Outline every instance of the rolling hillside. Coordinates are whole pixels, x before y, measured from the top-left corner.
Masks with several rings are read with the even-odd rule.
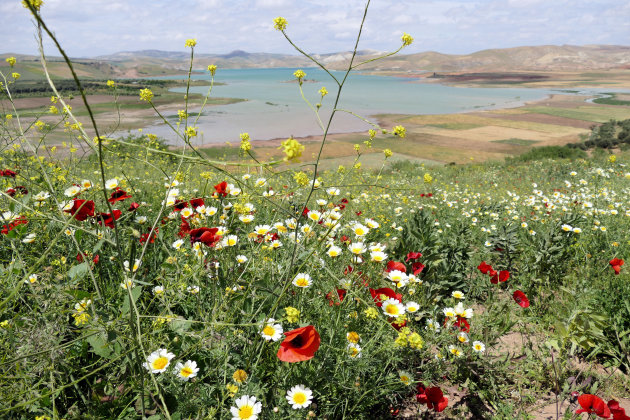
[[[485,50],[466,55],[449,55],[431,51],[406,55],[400,55],[367,64],[359,69],[373,71],[436,72],[523,71],[581,71],[615,69],[630,69],[630,46],[599,45],[573,46],[567,45],[559,46],[547,45]],[[188,53],[153,50],[121,52],[110,55],[74,59],[78,75],[87,78],[112,78],[139,77],[181,73],[188,68]],[[302,56],[264,53],[251,53],[238,50],[227,54],[195,54],[195,69],[204,69],[210,64],[215,64],[222,68],[306,67],[314,64]],[[41,78],[42,72],[37,56],[16,55],[18,62],[16,69],[26,79]],[[332,68],[342,69],[351,57],[350,51],[326,54],[312,54],[316,58]],[[51,74],[58,78],[67,78],[70,74],[58,57],[50,57],[49,64]],[[379,51],[365,50],[358,53],[359,61],[379,56]],[[5,58],[13,54],[0,54],[0,68],[6,67]]]

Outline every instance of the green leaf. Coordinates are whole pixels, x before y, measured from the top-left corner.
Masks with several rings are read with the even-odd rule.
[[[87,261],[82,263],[74,266],[70,268],[68,272],[68,276],[69,276],[71,280],[75,280],[76,281],[80,280],[87,275],[89,268]]]
[[[128,314],[130,309],[130,305],[129,298],[128,294],[124,294],[123,300],[121,308],[122,314],[123,316]],[[134,303],[137,301],[142,291],[142,287],[140,286],[135,286],[131,291],[132,298]]]
[[[109,342],[107,340],[104,333],[102,332],[91,336],[86,339],[91,346],[91,351],[96,354],[104,358],[112,358],[112,349]]]
[[[177,318],[172,320],[169,324],[170,329],[176,333],[181,335],[182,334],[190,328],[192,324],[192,322],[186,319],[182,318]]]

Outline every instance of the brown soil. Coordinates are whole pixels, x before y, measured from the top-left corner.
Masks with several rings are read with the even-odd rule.
[[[549,115],[545,114],[525,113],[521,114],[513,114],[508,117],[511,120],[556,125],[579,128],[586,129],[590,129],[594,124],[593,122]],[[495,113],[489,112],[482,114],[477,114],[485,117],[494,118],[504,118],[507,116]]]

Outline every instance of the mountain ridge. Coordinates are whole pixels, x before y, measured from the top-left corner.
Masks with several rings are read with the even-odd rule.
[[[359,67],[362,71],[415,73],[438,72],[447,73],[493,71],[568,71],[630,69],[630,46],[618,45],[595,44],[591,45],[554,45],[526,46],[498,49],[487,49],[468,54],[446,54],[435,51],[427,51],[410,54],[402,54],[373,61]],[[139,77],[179,73],[188,69],[190,53],[175,51],[150,50],[124,51],[93,57],[71,59],[83,67],[83,77]],[[309,67],[315,65],[311,60],[303,56],[287,54],[252,52],[236,50],[225,54],[195,53],[194,70],[202,70],[212,63],[221,68],[244,68]],[[351,50],[331,53],[311,54],[314,58],[332,69],[346,69],[352,54]],[[362,50],[357,52],[355,63],[375,58],[385,53],[372,50]],[[39,63],[39,57],[15,54],[21,65]],[[48,57],[49,66],[54,67],[61,61],[59,57]],[[11,54],[0,54],[0,66],[7,67],[4,59]],[[63,70],[54,69],[53,74],[62,77]]]

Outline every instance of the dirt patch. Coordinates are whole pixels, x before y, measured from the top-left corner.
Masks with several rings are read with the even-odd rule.
[[[562,126],[584,129],[590,129],[595,123],[563,117],[554,116],[545,114],[525,113],[509,115],[509,120],[529,122]],[[484,116],[491,118],[506,118],[505,115],[494,113],[488,113]]]

